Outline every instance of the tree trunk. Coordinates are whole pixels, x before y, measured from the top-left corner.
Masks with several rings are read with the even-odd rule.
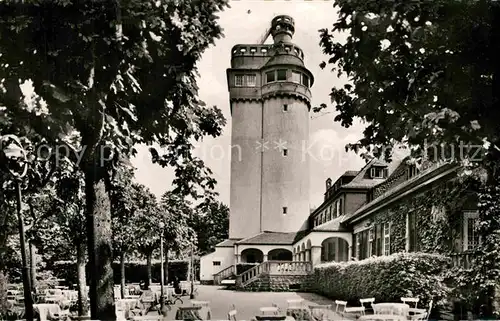
[[[147,278],[145,284],[145,288],[148,289],[149,289],[152,282],[152,251],[148,251],[147,256]]]
[[[78,316],[86,316],[88,313],[88,307],[86,285],[86,262],[85,247],[83,243],[81,243],[76,245],[77,255],[77,279],[78,301]]]
[[[126,286],[125,271],[125,252],[121,252],[120,255],[120,282],[121,298],[124,299],[125,299],[125,290]]]
[[[36,276],[36,250],[35,246],[32,241],[29,241],[29,245],[30,265],[30,270],[31,284],[32,290],[35,294],[37,292],[36,287],[37,287]]]
[[[88,251],[89,262],[91,274],[89,295],[90,293],[91,320],[116,320],[114,301],[112,261],[112,244],[111,221],[110,199],[105,187],[105,174],[103,169],[99,168],[99,164],[94,161],[94,156],[89,156],[93,161],[89,162],[85,169],[85,187]]]
[[[7,310],[8,305],[7,304],[7,288],[8,280],[7,276],[6,271],[5,272],[1,266],[0,268],[0,314],[5,313]]]

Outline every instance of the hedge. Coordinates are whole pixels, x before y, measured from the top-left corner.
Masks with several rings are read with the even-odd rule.
[[[77,283],[77,277],[76,264],[71,262],[60,262],[51,269],[56,278],[65,279],[68,285],[75,284]],[[147,268],[145,263],[129,262],[125,264],[125,271],[126,283],[139,283],[146,280],[147,276]],[[187,280],[189,261],[175,260],[169,260],[168,265],[168,278],[169,282],[173,281],[174,276],[176,276],[181,280]],[[152,279],[153,283],[159,283],[160,279],[160,262],[152,263]],[[116,284],[120,284],[120,264],[116,262],[112,264],[114,283]],[[194,263],[195,273],[195,278],[198,278],[199,266],[199,262],[197,259]],[[89,267],[87,266],[86,270],[87,282],[89,281]]]
[[[236,264],[236,274],[239,275],[252,268],[260,264],[258,263],[240,263]]]
[[[375,302],[401,302],[400,297],[420,297],[419,307],[426,307],[432,298],[436,307],[442,307],[449,292],[448,288],[444,282],[444,273],[449,266],[450,262],[449,258],[438,255],[423,253],[398,253],[388,256],[374,257],[359,261],[328,263],[321,264],[315,267],[310,282],[311,290],[332,299],[345,300],[351,305],[359,306],[359,299],[375,297]]]

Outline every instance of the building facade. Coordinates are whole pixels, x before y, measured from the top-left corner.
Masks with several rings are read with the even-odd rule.
[[[335,180],[325,179],[324,202],[310,214],[309,193],[309,161],[302,151],[307,144],[309,133],[310,88],[313,83],[313,76],[303,64],[304,52],[291,41],[295,28],[293,19],[288,16],[277,16],[272,20],[270,32],[274,40],[273,44],[236,45],[232,50],[231,67],[227,71],[233,125],[232,138],[230,225],[229,238],[216,246],[215,251],[202,257],[200,263],[201,281],[220,280],[235,273],[235,265],[239,263],[285,262],[306,263],[311,267],[324,262],[352,260],[401,252],[420,251],[452,255],[457,262],[469,262],[468,255],[480,241],[476,235],[474,225],[477,218],[477,201],[473,193],[456,180],[460,167],[446,161],[428,162],[418,167],[410,163],[409,150],[403,147],[393,148],[391,163],[372,158],[362,169],[347,171]]]

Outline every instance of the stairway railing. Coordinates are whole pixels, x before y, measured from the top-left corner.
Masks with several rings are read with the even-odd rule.
[[[230,266],[222,270],[215,274],[214,275],[214,284],[218,285],[222,282],[221,281],[235,274],[235,266],[233,265]]]
[[[243,287],[248,284],[257,279],[263,275],[307,275],[311,273],[312,269],[312,262],[296,261],[266,261],[244,272],[236,277],[236,285],[239,287]]]

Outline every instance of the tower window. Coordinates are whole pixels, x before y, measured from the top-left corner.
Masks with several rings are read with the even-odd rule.
[[[309,80],[308,76],[304,75],[302,75],[302,84],[307,87],[309,87]]]
[[[246,75],[246,86],[253,87],[257,86],[256,85],[256,75]]]
[[[235,78],[235,86],[241,87],[242,86],[243,86],[244,77],[241,75],[236,75]]]
[[[285,69],[278,69],[277,72],[277,80],[280,81],[286,81],[287,79],[287,70]]]
[[[221,262],[219,261],[213,261],[213,266],[220,266],[221,264]]]
[[[267,72],[266,75],[266,82],[269,83],[275,81],[275,72],[273,71],[269,72]]]
[[[283,106],[283,111],[286,112],[288,111],[288,106],[289,105],[285,104]]]
[[[288,156],[288,150],[287,149],[283,149],[283,156],[286,156],[284,157]]]
[[[287,213],[287,207],[283,207],[282,209],[283,215],[286,215]]]
[[[292,82],[299,83],[300,85],[301,78],[301,74],[300,72],[292,71]]]

